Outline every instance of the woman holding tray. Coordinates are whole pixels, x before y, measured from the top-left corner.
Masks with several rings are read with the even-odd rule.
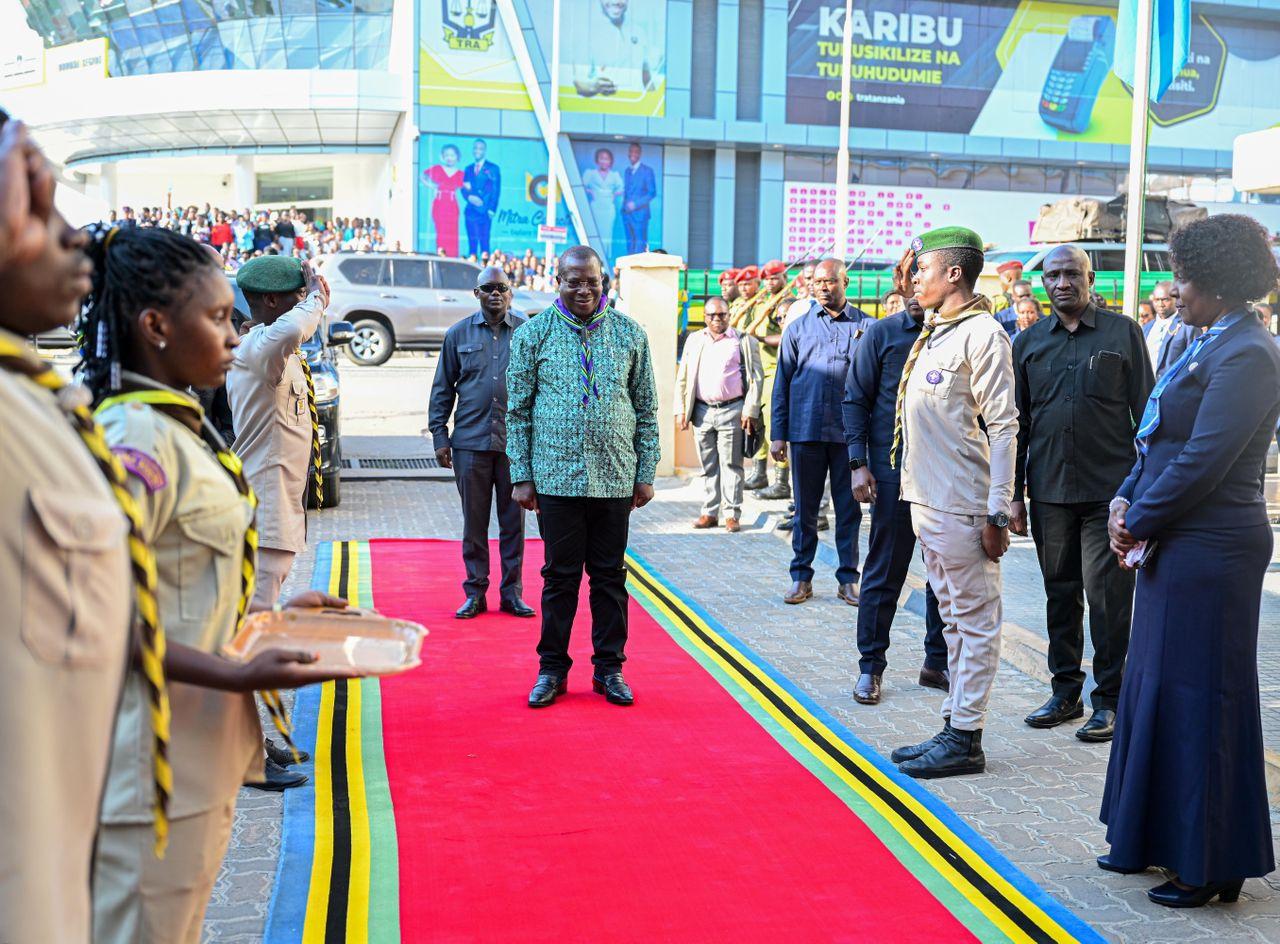
[[[94,864],[93,940],[100,942],[198,942],[206,906],[230,836],[236,794],[244,779],[261,775],[262,738],[252,692],[265,689],[269,707],[280,708],[272,690],[323,681],[334,674],[308,665],[316,656],[300,650],[271,649],[243,664],[219,656],[240,625],[252,596],[256,553],[255,500],[236,458],[206,419],[190,388],[215,388],[222,383],[239,340],[232,324],[233,292],[209,248],[165,229],[100,229],[88,251],[95,267],[84,317],[81,372],[92,393],[107,441],[127,472],[127,487],[139,508],[144,539],[155,549],[159,617],[168,641],[164,662],[171,706],[167,851],[162,860],[153,851],[150,714],[144,672],[130,672],[120,706]],[[286,606],[346,606],[346,602],[314,590],[294,597]]]

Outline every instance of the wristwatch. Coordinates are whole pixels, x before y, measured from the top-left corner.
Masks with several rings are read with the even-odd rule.
[[[998,528],[1005,528],[1009,526],[1010,520],[1010,516],[1006,513],[1002,512],[987,516],[987,523]]]
[[[851,471],[865,467],[867,464],[867,460],[860,458],[853,458],[849,460],[849,467]]]

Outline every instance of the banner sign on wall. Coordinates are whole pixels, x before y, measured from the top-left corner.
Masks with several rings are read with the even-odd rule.
[[[562,0],[562,60],[559,89],[562,110],[660,117],[665,109],[666,3],[631,0]],[[531,110],[531,104],[494,0],[420,0],[419,73],[419,103],[423,105]],[[550,0],[529,0],[536,41],[549,59],[551,11]]]
[[[422,251],[462,257],[500,250],[520,254],[539,247],[538,230],[546,221],[548,151],[540,140],[473,137],[431,134],[420,136],[419,155],[417,246]],[[562,201],[557,209],[557,220],[568,220],[568,213]],[[574,229],[568,226],[568,241],[577,241]]]
[[[654,144],[627,143],[611,140],[592,141],[574,139],[573,149],[587,199],[583,212],[593,219],[607,262],[611,266],[618,257],[645,251],[659,244],[662,227],[663,148]]]
[[[879,0],[855,9],[852,21],[851,116],[854,127],[961,133],[995,137],[1073,140],[1125,145],[1128,141],[1132,93],[1110,70],[1115,53],[1115,7],[1032,0]],[[1188,147],[1225,146],[1236,134],[1280,123],[1280,99],[1272,93],[1280,67],[1280,24],[1221,17],[1212,5],[1193,6],[1190,59],[1164,98],[1152,108],[1151,146]],[[790,7],[787,70],[787,120],[796,124],[838,124],[844,9],[839,0],[795,0]]]

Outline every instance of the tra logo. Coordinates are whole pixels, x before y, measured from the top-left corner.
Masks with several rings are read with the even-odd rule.
[[[485,52],[493,45],[496,25],[497,10],[495,0],[441,0],[443,37],[448,47],[455,50]]]

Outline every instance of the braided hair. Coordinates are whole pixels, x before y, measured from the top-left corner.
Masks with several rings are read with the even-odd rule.
[[[88,228],[93,238],[87,251],[93,264],[92,287],[77,324],[81,360],[76,372],[91,391],[96,402],[120,389],[121,362],[130,342],[138,314],[147,308],[168,309],[180,303],[192,276],[202,270],[217,271],[217,265],[207,248],[190,238],[164,228],[119,228],[96,224]]]

